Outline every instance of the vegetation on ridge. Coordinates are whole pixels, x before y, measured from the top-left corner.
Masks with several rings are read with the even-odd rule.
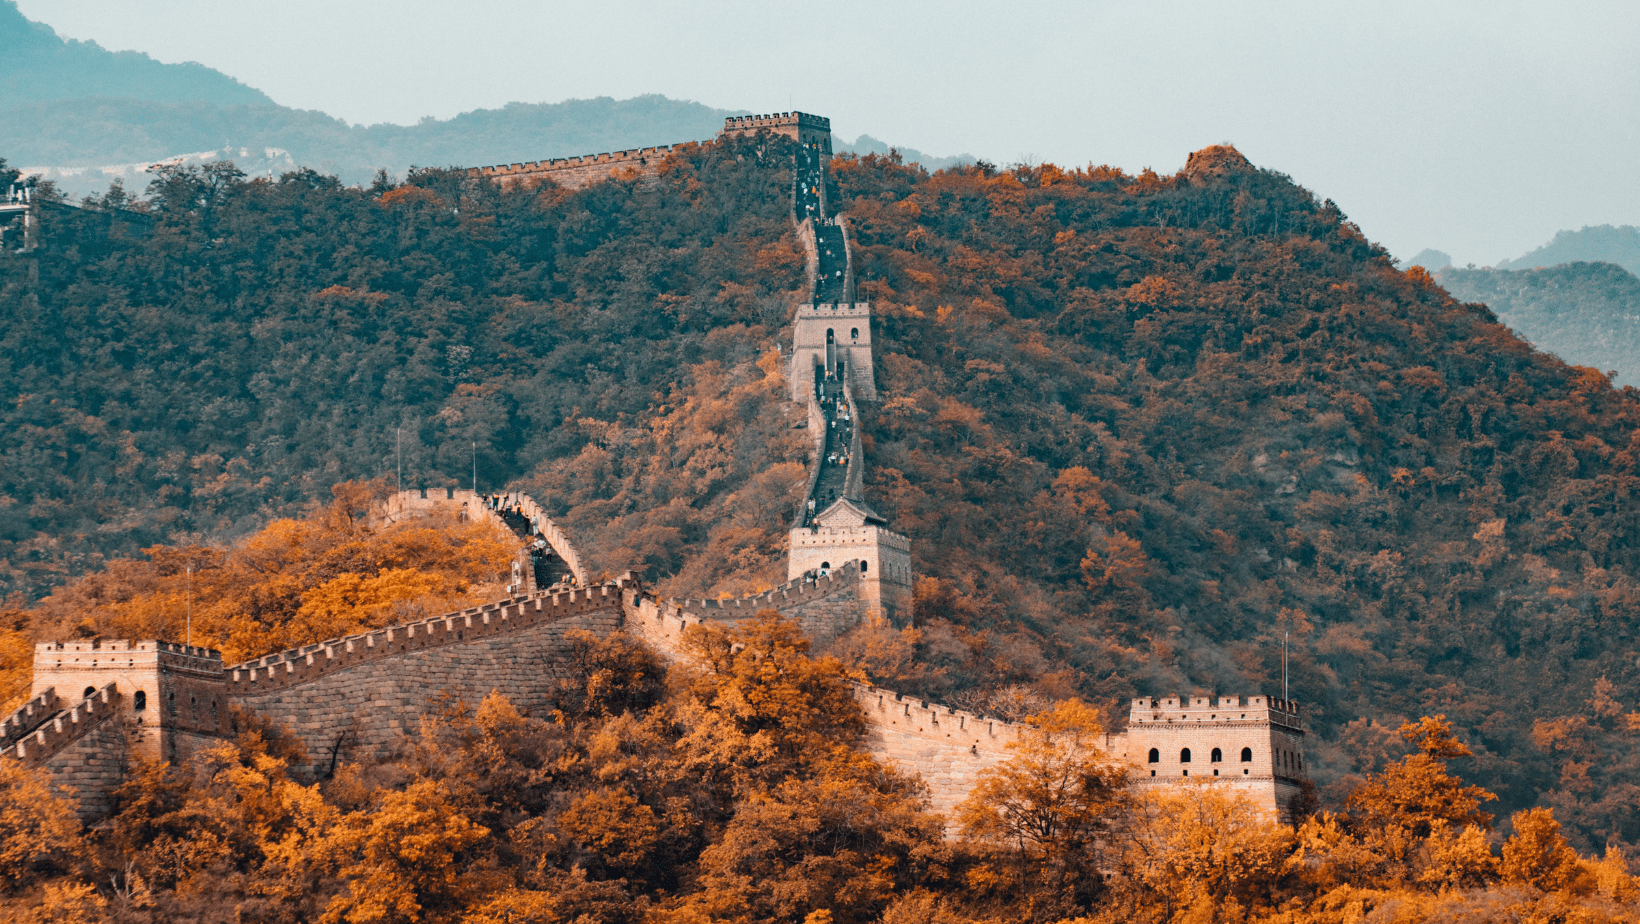
[[[477,703],[443,703],[388,760],[342,766],[331,778],[307,785],[290,770],[302,758],[297,743],[241,715],[242,735],[178,767],[139,766],[117,795],[117,814],[87,832],[37,778],[0,763],[0,922],[261,922],[515,924],[977,924],[993,922],[1333,924],[1441,920],[1632,921],[1640,910],[1640,885],[1618,850],[1587,859],[1569,847],[1549,810],[1516,813],[1505,838],[1476,807],[1490,795],[1454,776],[1448,764],[1468,754],[1440,715],[1398,729],[1417,753],[1386,766],[1350,793],[1348,812],[1306,818],[1295,828],[1274,824],[1220,786],[1182,784],[1137,797],[1120,784],[1124,773],[1090,744],[1102,740],[1099,712],[1073,700],[1041,713],[1002,766],[982,772],[948,839],[920,784],[854,748],[863,720],[836,659],[811,657],[800,626],[766,610],[736,629],[692,628],[687,662],[664,671],[644,645],[622,634],[573,637],[584,655],[557,666],[558,706],[549,716],[526,716],[496,693]]]
[[[1571,842],[1587,852],[1640,840],[1633,788],[1640,678],[1633,645],[1640,615],[1637,396],[1516,340],[1484,307],[1455,302],[1422,271],[1400,272],[1332,205],[1220,148],[1174,176],[982,164],[932,175],[884,157],[837,160],[832,198],[850,216],[863,292],[873,303],[881,407],[867,412],[868,499],[914,541],[918,628],[906,634],[871,628],[839,654],[883,683],[999,712],[1078,694],[1115,713],[1132,693],[1278,690],[1283,638],[1291,641],[1290,685],[1314,732],[1310,752],[1330,805],[1404,751],[1394,729],[1411,717],[1444,712],[1473,756],[1472,779],[1499,796],[1498,813],[1552,804]],[[628,177],[580,191],[505,192],[438,170],[354,190],[309,172],[250,182],[225,169],[167,171],[145,204],[156,224],[142,236],[94,209],[50,224],[36,254],[0,254],[0,442],[4,556],[18,592],[152,544],[228,540],[249,522],[323,495],[332,482],[390,471],[399,430],[412,483],[466,483],[475,442],[482,488],[515,481],[549,506],[595,568],[637,567],[665,591],[695,595],[750,591],[783,579],[784,528],[801,481],[805,440],[782,396],[780,356],[803,268],[789,225],[785,142],[742,139],[685,148],[651,181]]]

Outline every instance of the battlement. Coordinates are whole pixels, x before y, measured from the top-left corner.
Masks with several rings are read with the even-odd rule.
[[[555,592],[542,591],[454,613],[321,642],[263,656],[226,669],[230,697],[255,695],[303,684],[328,674],[392,656],[511,633],[533,626],[621,605],[618,585],[606,584]]]
[[[499,503],[503,509],[516,508],[534,527],[536,531],[551,547],[556,555],[564,561],[574,576],[577,583],[584,585],[589,584],[589,573],[569,538],[568,534],[549,517],[544,509],[530,496],[521,492],[509,492],[499,496]]]
[[[12,758],[32,766],[39,765],[92,730],[118,714],[123,697],[114,684],[109,683],[67,710],[59,713],[16,741],[0,749],[0,759]]]
[[[683,145],[662,145],[651,147],[518,163],[471,168],[468,172],[474,175],[496,178],[528,176],[556,171],[592,167],[649,166],[650,160],[658,160],[678,149]]]
[[[727,117],[718,137],[723,138],[753,135],[760,131],[765,131],[792,139],[800,144],[817,147],[823,156],[829,157],[832,151],[829,118],[793,111],[769,114]]]
[[[1235,724],[1245,722],[1268,722],[1301,732],[1303,728],[1298,702],[1260,695],[1246,696],[1233,695],[1214,697],[1203,696],[1183,697],[1152,697],[1136,698],[1131,701],[1130,726],[1184,723],[1212,723]]]
[[[36,644],[36,654],[55,654],[60,659],[82,660],[82,656],[90,656],[93,663],[99,658],[112,656],[111,660],[117,662],[123,657],[127,658],[138,653],[154,653],[164,656],[177,656],[199,662],[221,661],[221,653],[213,649],[154,639],[135,641],[128,640],[100,639],[87,641],[40,642]]]
[[[755,132],[760,129],[775,130],[793,127],[805,128],[829,132],[830,128],[829,118],[796,111],[769,114],[726,117],[724,128],[720,134],[726,135]]]
[[[855,318],[869,320],[870,316],[869,302],[853,302],[851,303],[828,303],[820,304],[806,303],[798,306],[796,317],[800,319]]]
[[[223,669],[221,653],[213,649],[154,639],[132,641],[126,640],[101,639],[97,640],[44,642],[35,644],[34,681],[36,691],[49,684],[72,690],[79,682],[97,686],[103,681],[92,678],[110,671],[161,671],[172,675],[211,678],[219,677]]]
[[[788,581],[768,591],[745,597],[719,600],[697,599],[671,599],[664,602],[681,612],[691,612],[707,618],[742,618],[751,616],[761,609],[781,609],[829,597],[848,584],[858,583],[861,577],[860,561],[850,561],[841,564],[826,574],[817,576],[806,574]]]
[[[913,698],[865,683],[851,684],[853,696],[862,707],[873,724],[894,725],[899,733],[938,739],[963,739],[959,743],[999,749],[1016,740],[1029,726]]]
[[[0,749],[27,734],[60,709],[60,700],[53,688],[46,688],[33,696],[26,702],[0,722]]]

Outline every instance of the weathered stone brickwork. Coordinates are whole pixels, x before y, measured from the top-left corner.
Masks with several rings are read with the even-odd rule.
[[[491,179],[504,188],[535,185],[548,181],[565,188],[578,189],[609,179],[628,175],[653,176],[667,157],[686,146],[682,143],[596,154],[473,168],[467,171],[470,176]],[[751,136],[761,131],[790,138],[802,144],[816,144],[828,158],[831,153],[829,119],[805,113],[789,112],[766,115],[727,118],[719,137]]]
[[[790,138],[802,145],[817,145],[823,155],[829,157],[832,153],[832,143],[828,118],[806,113],[793,111],[766,115],[756,115],[726,118],[724,129],[718,133],[720,137],[754,135],[760,130]]]
[[[1264,810],[1290,823],[1295,802],[1302,799],[1309,784],[1303,756],[1304,728],[1295,702],[1264,696],[1243,696],[1140,698],[1132,701],[1127,732],[1108,737],[1106,751],[1132,764],[1135,786],[1142,788],[1190,779],[1225,783]]]
[[[81,820],[90,821],[107,813],[110,793],[123,781],[127,761],[128,743],[123,697],[114,683],[108,683],[71,707],[33,724],[23,734],[15,734],[0,750],[0,760],[13,760],[46,773],[54,789],[74,798]]]
[[[560,593],[542,593],[499,604],[280,653],[228,669],[227,694],[233,703],[289,727],[304,743],[316,769],[337,760],[379,757],[392,750],[402,735],[415,733],[421,717],[443,696],[475,703],[492,691],[503,693],[524,711],[546,708],[550,682],[548,673],[570,630],[581,629],[601,636],[619,628],[624,620],[619,586],[599,585]]]
[[[159,641],[96,640],[37,644],[35,649],[32,693],[54,690],[71,702],[113,683],[120,690],[120,709],[134,729],[136,751],[147,759],[175,761],[187,756],[201,741],[215,739],[228,725],[228,705],[222,681],[223,667],[219,653],[209,649]]]
[[[932,808],[950,817],[952,810],[968,795],[983,770],[1001,765],[1010,757],[1009,744],[1019,738],[1023,726],[913,699],[869,685],[855,684],[854,693],[863,710],[867,725],[863,748],[901,770],[919,776],[928,785]]]
[[[79,819],[88,823],[108,815],[112,809],[112,793],[125,781],[129,765],[129,739],[126,724],[116,716],[111,716],[91,727],[82,735],[54,752],[39,765],[49,777],[51,789],[72,799]]]

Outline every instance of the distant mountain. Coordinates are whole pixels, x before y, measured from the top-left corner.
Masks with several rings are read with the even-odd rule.
[[[897,151],[906,163],[917,163],[930,172],[947,168],[975,163],[977,158],[973,155],[967,153],[945,157],[934,156],[908,147],[892,146],[869,135],[862,134],[852,144],[833,138],[834,151],[838,153],[851,153],[861,155],[874,153],[881,155]]]
[[[1509,270],[1448,268],[1437,273],[1437,279],[1453,296],[1468,302],[1484,302],[1496,312],[1500,320],[1537,347],[1556,354],[1569,363],[1619,372],[1615,383],[1640,386],[1640,279],[1623,267],[1607,262],[1572,262],[1541,269]]]
[[[1410,259],[1399,264],[1403,269],[1414,265],[1420,266],[1429,271],[1438,271],[1450,266],[1452,262],[1450,256],[1444,252],[1434,249],[1426,248]]]
[[[321,112],[279,106],[262,93],[201,64],[165,65],[137,52],[111,52],[94,43],[62,40],[48,25],[28,21],[11,0],[0,0],[0,38],[6,48],[0,67],[0,158],[54,183],[74,197],[104,191],[116,178],[138,192],[148,183],[147,169],[158,161],[206,162],[230,158],[248,174],[278,174],[302,165],[336,175],[347,184],[366,183],[378,168],[402,176],[410,167],[476,166],[586,154],[712,138],[727,116],[746,114],[652,94],[619,101],[606,97],[549,104],[511,103],[499,109],[471,111],[446,120],[425,119],[415,125],[352,125]],[[900,147],[902,157],[932,170],[975,161],[971,154],[939,158]],[[891,145],[863,134],[853,144],[839,143],[839,152],[888,153]]]
[[[378,167],[401,176],[412,166],[469,166],[548,158],[710,138],[734,112],[652,95],[617,101],[607,97],[550,104],[512,104],[497,110],[477,110],[444,121],[428,119],[413,126],[353,126],[325,114],[268,104],[223,106],[196,101],[175,103],[101,98],[19,107],[0,115],[0,157],[56,182],[67,192],[77,195],[103,190],[116,177],[138,190],[146,181],[145,170],[153,162],[178,157],[196,160],[232,159],[249,173],[280,172],[302,165],[336,175],[348,184],[366,182]]]
[[[1578,231],[1562,230],[1547,244],[1517,259],[1500,261],[1495,269],[1523,270],[1581,261],[1614,263],[1633,273],[1640,273],[1640,228],[1633,226],[1586,226]]]
[[[164,64],[138,52],[111,52],[94,43],[61,39],[50,26],[28,20],[11,0],[0,0],[0,98],[8,110],[27,104],[88,97],[114,97],[161,102],[202,101],[220,105],[273,104],[265,94],[215,70],[196,63]]]

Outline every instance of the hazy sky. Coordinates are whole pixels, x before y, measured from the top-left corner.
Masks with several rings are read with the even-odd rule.
[[[795,108],[830,116],[836,136],[851,140],[861,132],[938,155],[967,152],[1003,163],[1023,160],[1177,170],[1189,151],[1223,140],[1339,205],[1373,238],[1404,258],[1429,245],[1482,265],[1526,252],[1563,228],[1640,221],[1640,2],[1271,3],[1183,2],[981,4],[964,2],[601,2],[289,0],[255,5],[206,0],[18,0],[22,12],[69,37],[147,53],[164,62],[199,61],[259,88],[284,105],[321,110],[354,122],[409,122],[504,104],[654,93],[758,113]]]

